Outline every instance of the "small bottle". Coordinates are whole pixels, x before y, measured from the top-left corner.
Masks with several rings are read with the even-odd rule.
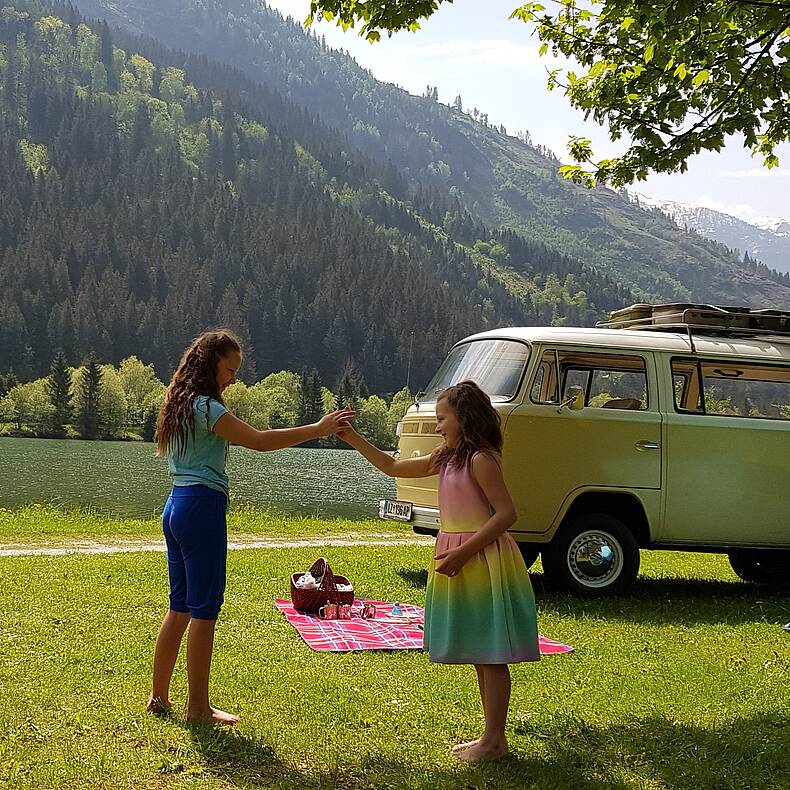
[[[396,617],[403,617],[403,611],[399,602],[395,602],[391,610],[391,616]]]

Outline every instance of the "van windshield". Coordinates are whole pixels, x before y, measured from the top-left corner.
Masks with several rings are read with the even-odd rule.
[[[531,350],[525,343],[509,340],[486,339],[474,341],[457,346],[451,351],[419,399],[419,402],[434,402],[439,391],[464,380],[471,380],[478,384],[489,396],[493,402],[505,402],[515,397]]]

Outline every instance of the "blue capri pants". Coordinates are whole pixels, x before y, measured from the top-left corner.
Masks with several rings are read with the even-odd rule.
[[[223,602],[226,579],[227,530],[226,521],[227,498],[224,493],[202,485],[174,486],[164,508],[162,519],[167,550],[170,609],[177,612],[188,612],[195,619],[216,620]]]

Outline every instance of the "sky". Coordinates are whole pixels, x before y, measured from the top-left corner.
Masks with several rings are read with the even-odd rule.
[[[323,21],[314,24],[315,32],[326,37],[328,45],[346,51],[380,80],[397,84],[414,94],[422,94],[428,84],[437,87],[440,102],[450,103],[460,94],[465,110],[475,107],[488,114],[490,123],[503,124],[511,135],[520,130],[528,131],[534,144],[545,144],[565,162],[571,161],[566,151],[569,134],[590,138],[596,156],[602,158],[624,152],[624,142],[611,143],[605,128],[584,120],[582,113],[572,108],[560,88],[550,92],[546,86],[547,68],[552,66],[550,58],[538,56],[539,43],[525,23],[508,19],[518,0],[457,0],[452,4],[443,4],[417,33],[402,32],[371,45],[352,30],[344,32],[334,24]],[[690,159],[686,174],[656,174],[628,188],[656,198],[701,205],[748,220],[766,216],[790,219],[790,143],[779,147],[780,166],[769,171],[732,137],[720,153],[705,152]],[[268,4],[302,22],[309,12],[309,0],[267,0]]]

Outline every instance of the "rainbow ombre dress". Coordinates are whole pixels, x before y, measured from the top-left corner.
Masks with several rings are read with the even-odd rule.
[[[469,559],[457,575],[452,577],[434,572],[435,562],[431,562],[426,595],[424,637],[424,647],[432,661],[444,663],[507,664],[540,659],[534,594],[525,564],[517,545],[510,534],[506,533]],[[471,463],[463,469],[447,464],[440,467],[438,493],[441,525],[436,544],[436,553],[461,545],[489,520],[491,511],[486,497],[471,475]]]

